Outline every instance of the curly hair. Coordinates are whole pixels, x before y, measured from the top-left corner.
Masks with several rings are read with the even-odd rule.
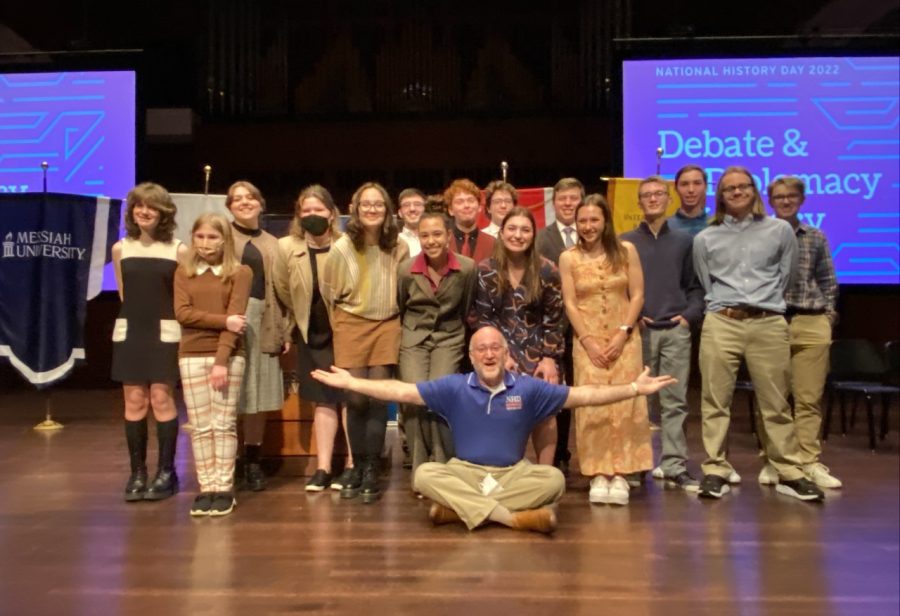
[[[463,178],[454,180],[443,193],[443,199],[445,207],[449,209],[452,205],[453,199],[459,194],[464,193],[468,193],[472,195],[480,201],[481,197],[481,192],[478,186],[468,179]]]
[[[484,206],[485,214],[490,218],[490,206],[492,198],[495,192],[500,191],[505,191],[509,193],[512,199],[512,205],[517,207],[519,200],[518,192],[513,185],[502,180],[494,180],[487,185],[485,189],[485,195]]]
[[[376,182],[366,182],[355,191],[352,197],[350,211],[350,217],[346,227],[346,232],[357,251],[361,251],[365,243],[365,230],[359,216],[359,209],[362,192],[371,188],[379,192],[385,204],[385,217],[380,229],[378,244],[382,251],[391,251],[397,246],[399,230],[395,217],[393,204],[388,193],[384,187]]]
[[[176,226],[175,218],[177,208],[168,191],[161,185],[151,182],[145,182],[137,185],[130,190],[126,198],[127,209],[124,222],[127,236],[132,239],[138,239],[141,234],[141,230],[134,219],[133,210],[139,204],[151,207],[159,212],[160,216],[157,226],[151,233],[153,240],[167,243],[173,239]]]

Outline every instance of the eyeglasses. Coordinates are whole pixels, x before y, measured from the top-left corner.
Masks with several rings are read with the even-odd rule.
[[[653,198],[662,199],[663,197],[668,195],[668,191],[658,190],[656,191],[651,191],[640,193],[639,196],[642,199],[648,199]]]
[[[420,207],[424,207],[424,201],[412,201],[406,200],[400,205],[401,209],[404,209]]]
[[[732,194],[737,191],[746,192],[751,190],[755,184],[749,183],[736,184],[738,185],[727,186],[722,189],[723,194]]]
[[[361,201],[359,204],[359,209],[363,211],[380,211],[386,209],[386,203],[383,201]]]
[[[491,204],[502,205],[512,205],[514,201],[510,198],[496,197],[491,199]]]
[[[499,353],[505,348],[499,344],[492,344],[490,345],[479,345],[472,348],[473,353],[481,355],[486,353],[490,351],[494,353]]]
[[[772,201],[789,201],[787,200],[793,201],[800,200],[802,196],[798,193],[788,193],[790,194],[774,195],[769,199]]]

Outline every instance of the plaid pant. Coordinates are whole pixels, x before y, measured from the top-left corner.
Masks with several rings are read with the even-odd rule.
[[[192,425],[191,440],[200,492],[230,492],[233,488],[233,479],[237,446],[236,411],[245,365],[244,357],[230,357],[228,364],[228,383],[224,392],[212,389],[209,376],[215,357],[184,357],[179,360],[183,391],[188,417]]]

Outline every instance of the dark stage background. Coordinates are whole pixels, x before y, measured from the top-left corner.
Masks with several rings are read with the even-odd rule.
[[[288,213],[299,189],[312,182],[323,183],[344,204],[360,182],[377,178],[393,194],[410,184],[435,193],[461,175],[483,185],[499,176],[499,162],[509,161],[511,182],[520,186],[547,186],[563,176],[578,176],[590,191],[605,190],[600,178],[621,173],[619,62],[636,53],[655,57],[898,53],[900,9],[894,0],[810,0],[728,4],[706,1],[575,0],[570,2],[351,0],[294,2],[289,0],[135,1],[127,6],[108,0],[41,3],[9,2],[0,6],[0,73],[131,65],[139,71],[139,107],[150,114],[138,118],[137,179],[157,181],[173,192],[199,192],[203,185],[202,165],[213,165],[210,192],[222,192],[234,180],[247,177],[263,190],[272,213]],[[837,337],[866,337],[878,342],[900,338],[897,287],[843,287]],[[88,305],[88,362],[63,384],[67,387],[108,386],[109,336],[119,301],[107,292]],[[0,367],[0,387],[25,386],[4,362]],[[186,121],[179,124],[159,118],[163,108]]]

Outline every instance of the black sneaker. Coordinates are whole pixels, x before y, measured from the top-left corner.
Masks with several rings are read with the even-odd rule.
[[[214,494],[209,510],[209,516],[224,516],[229,514],[233,511],[236,501],[232,492],[220,492]]]
[[[194,500],[190,510],[190,516],[206,516],[210,514],[210,509],[213,501],[214,493],[209,492],[205,492],[198,495]]]
[[[251,462],[246,465],[246,484],[249,489],[253,491],[261,491],[265,490],[267,483],[266,477],[259,463],[257,462]]]
[[[705,475],[699,487],[699,496],[705,498],[720,498],[729,492],[730,488],[727,479],[715,475],[709,474]]]
[[[305,491],[316,492],[320,492],[332,485],[332,477],[330,473],[322,469],[317,469],[313,476],[308,481],[305,486]]]
[[[824,500],[824,493],[812,482],[804,477],[796,480],[788,481],[781,479],[775,488],[777,492],[789,496],[805,501],[820,501]]]
[[[677,475],[671,476],[665,478],[667,483],[675,486],[689,492],[698,492],[700,488],[700,483],[685,470]]]
[[[340,493],[341,498],[348,499],[357,497],[361,488],[362,478],[362,470],[358,467],[353,467],[349,472],[348,477],[343,481]]]
[[[362,479],[360,487],[360,493],[364,503],[372,503],[378,500],[381,495],[381,490],[378,477],[378,467],[376,463],[371,462],[365,465],[362,474]]]
[[[340,475],[332,480],[330,487],[333,490],[338,491],[342,490],[343,486],[349,482],[352,475],[353,468],[349,467],[344,469]]]

